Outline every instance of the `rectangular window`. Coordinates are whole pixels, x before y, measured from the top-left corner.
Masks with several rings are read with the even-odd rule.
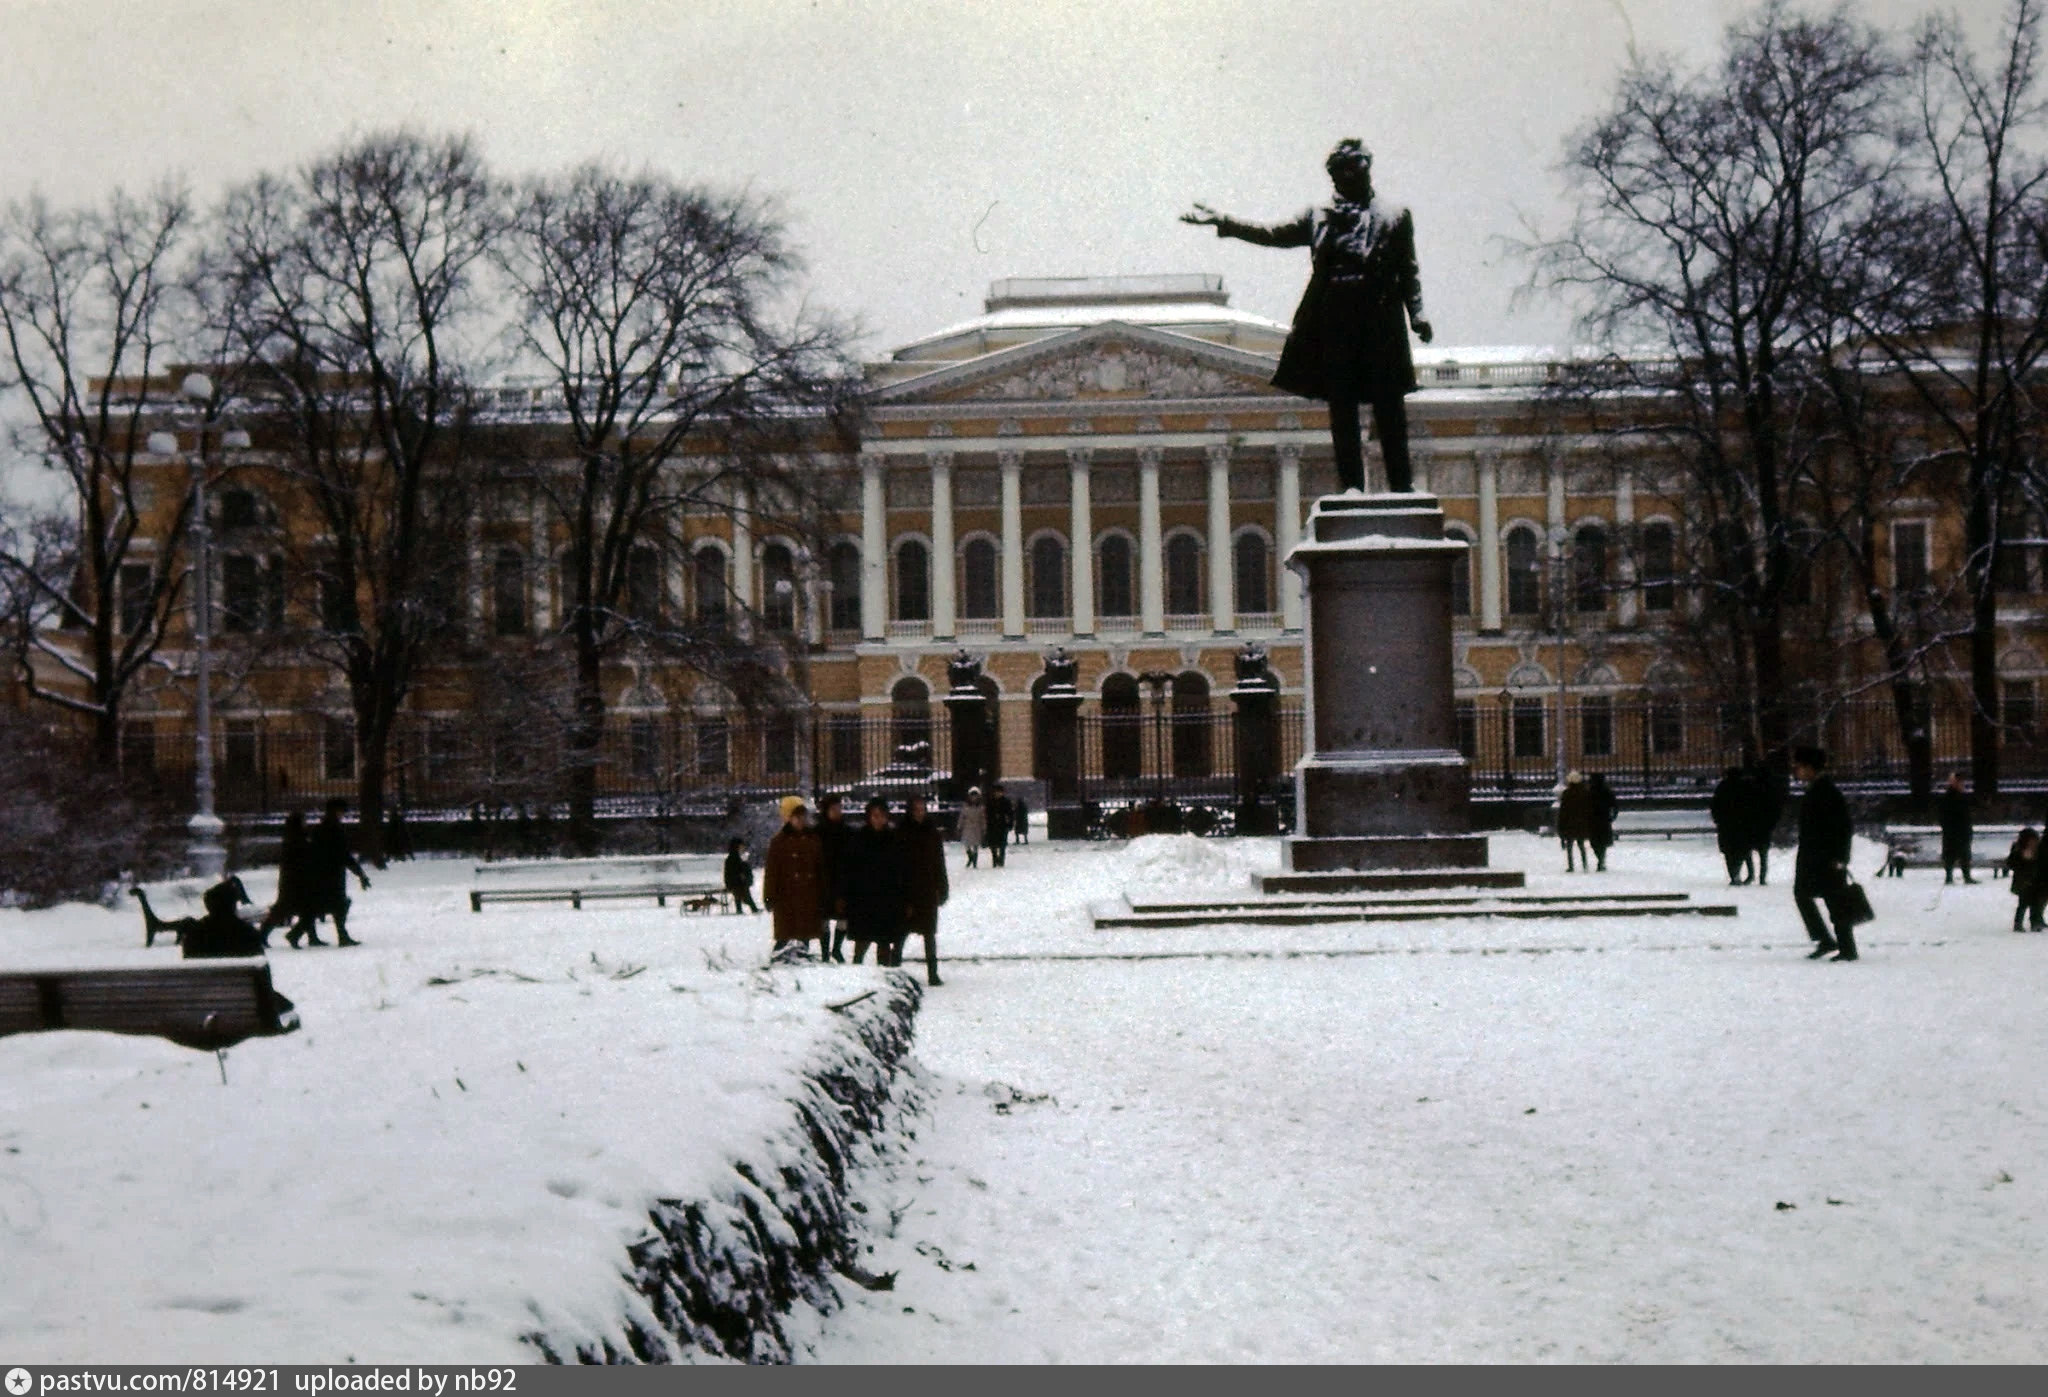
[[[354,780],[356,768],[355,727],[352,718],[338,715],[327,715],[322,722],[322,762],[324,779],[331,781]]]
[[[2037,723],[2036,690],[2033,680],[2005,680],[2002,685],[2002,720],[2007,730],[2008,739],[2030,740],[2035,734]]]
[[[709,720],[697,723],[695,737],[697,771],[702,775],[727,775],[729,768],[729,737],[727,724],[721,720]]]
[[[629,764],[632,777],[638,781],[650,781],[656,778],[658,770],[658,733],[655,720],[651,717],[639,716],[631,719],[628,726]]]
[[[123,725],[121,732],[122,770],[129,775],[150,775],[156,771],[156,725],[149,721],[132,721]]]
[[[793,718],[780,717],[770,721],[764,732],[763,754],[765,771],[770,775],[790,775],[796,771],[797,727]]]
[[[1545,703],[1542,699],[1516,698],[1512,706],[1512,753],[1515,758],[1539,758],[1548,754],[1545,737],[1546,713]]]
[[[1664,523],[1651,523],[1642,530],[1642,567],[1641,571],[1643,606],[1646,611],[1667,612],[1675,608],[1675,533],[1671,525]]]
[[[227,633],[252,633],[261,629],[265,612],[264,579],[259,559],[245,554],[229,554],[222,561],[222,598],[221,629]]]
[[[230,788],[246,791],[256,786],[261,778],[261,761],[259,732],[255,722],[245,719],[229,720],[225,726],[225,745],[222,774],[224,781]]]
[[[845,778],[856,777],[862,774],[862,730],[860,718],[850,715],[838,715],[829,719],[829,760],[833,776]]]
[[[1682,705],[1668,701],[1652,703],[1648,715],[1649,748],[1653,755],[1678,755],[1684,751],[1684,729]]]
[[[1929,570],[1929,531],[1926,521],[1895,521],[1891,528],[1895,589],[1902,593],[1918,591],[1927,587]]]
[[[1459,617],[1469,617],[1473,614],[1471,569],[1472,565],[1472,552],[1469,546],[1465,551],[1450,558],[1452,615]],[[1452,530],[1445,536],[1469,544],[1470,540],[1461,533]]]
[[[119,570],[119,608],[121,629],[124,634],[133,635],[146,629],[151,619],[151,604],[152,568],[147,564],[123,564]]]
[[[354,609],[346,587],[336,575],[322,572],[318,580],[319,603],[322,627],[328,634],[339,635],[351,633],[355,627]]]
[[[1580,744],[1582,757],[1608,757],[1614,754],[1614,732],[1612,702],[1605,696],[1586,696],[1580,703]]]
[[[1454,705],[1457,750],[1469,761],[1476,760],[1478,755],[1478,717],[1475,704],[1468,700],[1459,700]]]

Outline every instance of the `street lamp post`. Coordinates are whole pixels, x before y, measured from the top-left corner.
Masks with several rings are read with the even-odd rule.
[[[1153,698],[1155,742],[1155,802],[1163,803],[1165,798],[1165,786],[1169,760],[1166,720],[1166,695],[1176,676],[1170,671],[1155,670],[1139,674],[1139,682],[1152,688]]]
[[[195,655],[195,811],[188,821],[187,859],[195,874],[203,878],[217,878],[225,869],[226,851],[220,840],[226,826],[217,814],[212,746],[211,655],[212,590],[205,445],[215,387],[204,373],[187,374],[179,388],[182,397],[202,410],[188,464],[192,480],[193,640]],[[159,432],[150,435],[149,448],[157,454],[174,457],[180,453],[175,433]],[[221,434],[220,443],[224,449],[244,449],[250,444],[246,432],[232,429]]]
[[[1556,611],[1555,624],[1557,676],[1557,719],[1555,741],[1556,785],[1561,792],[1568,773],[1567,725],[1566,711],[1568,686],[1566,664],[1566,647],[1569,610],[1573,602],[1572,581],[1567,571],[1569,535],[1561,526],[1550,529]]]

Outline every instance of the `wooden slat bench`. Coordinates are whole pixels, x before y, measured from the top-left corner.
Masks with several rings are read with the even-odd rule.
[[[599,884],[547,887],[472,889],[468,895],[472,911],[481,913],[486,902],[568,902],[579,911],[585,901],[654,898],[659,906],[665,906],[669,898],[679,898],[687,908],[692,902],[707,902],[705,908],[726,906],[730,896],[722,884],[661,882],[611,885]]]
[[[1715,832],[1710,813],[1704,810],[1686,809],[1623,811],[1615,817],[1614,832],[1617,838],[1662,836],[1668,840],[1680,836],[1712,836]]]
[[[0,972],[0,1035],[66,1029],[94,1030],[161,1037],[188,1047],[210,1050],[227,1047],[251,1037],[284,1034],[300,1026],[296,1010],[281,1009],[267,961],[237,960],[152,967]]]

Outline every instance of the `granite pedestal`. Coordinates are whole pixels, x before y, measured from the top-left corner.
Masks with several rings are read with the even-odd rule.
[[[1285,842],[1285,868],[1296,873],[1333,873],[1350,870],[1479,870],[1488,865],[1487,839],[1470,832],[1469,768],[1456,746],[1452,669],[1451,565],[1462,561],[1468,545],[1444,535],[1442,512],[1433,496],[1412,493],[1367,495],[1348,493],[1315,501],[1304,538],[1286,560],[1304,578],[1307,594],[1307,749],[1295,772],[1299,835]]]

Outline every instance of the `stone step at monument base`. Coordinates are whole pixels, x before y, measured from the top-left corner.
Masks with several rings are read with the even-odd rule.
[[[1692,894],[1679,892],[1554,893],[1474,892],[1457,894],[1423,893],[1407,896],[1374,894],[1282,897],[1216,897],[1167,901],[1124,901],[1131,912],[1183,913],[1198,910],[1224,912],[1248,909],[1263,909],[1404,906],[1454,907],[1480,903],[1527,906],[1627,903],[1658,903],[1681,904],[1689,902]]]
[[[1462,898],[1339,899],[1238,903],[1145,904],[1143,910],[1095,912],[1092,920],[1096,930],[1170,930],[1203,927],[1341,925],[1442,920],[1532,920],[1692,916],[1733,917],[1738,913],[1735,905],[1694,903],[1686,893],[1570,899]]]
[[[1525,887],[1524,871],[1473,866],[1423,869],[1352,869],[1312,872],[1292,872],[1258,875],[1259,890],[1267,894],[1323,894],[1451,889],[1512,889]]]
[[[1395,835],[1296,837],[1283,841],[1283,864],[1293,873],[1396,870],[1459,871],[1484,870],[1489,862],[1489,841],[1486,835],[1468,834]]]

